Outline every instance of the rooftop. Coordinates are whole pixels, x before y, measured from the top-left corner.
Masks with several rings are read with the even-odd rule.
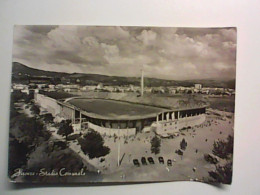
[[[75,95],[64,92],[53,91],[47,92],[49,91],[42,91],[41,89],[40,93],[54,99],[59,100],[68,98],[75,97]]]

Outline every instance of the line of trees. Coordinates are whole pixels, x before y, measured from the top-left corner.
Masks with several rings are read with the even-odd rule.
[[[9,146],[9,163],[8,172],[10,176],[12,175],[13,171],[17,168],[26,168],[27,166],[27,162],[31,153],[40,145],[44,142],[48,140],[51,136],[49,132],[45,130],[43,123],[35,118],[28,118],[26,115],[18,113],[16,117],[10,120]],[[13,109],[15,108],[10,108]]]
[[[231,157],[233,153],[233,145],[234,141],[232,136],[230,134],[227,139],[228,140],[225,140],[215,141],[213,147],[213,151],[212,149],[213,154],[223,159],[227,159],[231,158]]]
[[[215,141],[213,147],[213,151],[212,149],[213,154],[217,156],[222,159],[224,159],[228,162],[226,164],[222,165],[214,165],[216,166],[216,170],[214,171],[210,171],[209,174],[212,179],[211,182],[215,182],[227,184],[231,184],[232,180],[232,165],[233,151],[233,147],[234,141],[233,136],[229,135],[227,139],[228,140],[225,140]]]

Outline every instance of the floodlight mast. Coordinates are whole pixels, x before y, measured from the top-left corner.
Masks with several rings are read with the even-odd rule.
[[[144,79],[143,66],[141,68],[141,79],[140,83],[141,87],[141,96],[143,96],[144,90]]]

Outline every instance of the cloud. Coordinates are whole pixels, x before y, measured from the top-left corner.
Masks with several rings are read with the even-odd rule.
[[[41,26],[37,25],[29,25],[24,27],[26,28],[24,29],[28,29],[27,30],[32,32],[38,34],[46,35],[47,34],[52,30],[58,27],[59,26],[53,25],[39,25]]]
[[[141,34],[138,36],[137,35],[137,39],[142,41],[144,45],[148,45],[153,43],[156,39],[157,34],[151,30],[143,30]]]
[[[104,43],[101,43],[101,48],[103,48],[105,53],[105,56],[109,58],[110,57],[118,56],[119,52],[119,50],[117,46],[118,45],[108,45]]]
[[[51,49],[54,50],[63,50],[70,51],[72,52],[76,50],[78,51],[79,50],[81,46],[81,42],[80,37],[77,36],[77,28],[73,27],[74,28],[70,28],[69,26],[62,26],[50,31],[47,35],[47,41],[45,42],[44,43],[46,47]]]
[[[223,79],[235,77],[236,52],[236,28],[166,28],[144,27],[106,27],[84,26],[15,26],[14,39],[13,60],[21,62],[35,68],[65,72],[77,72],[124,76],[140,76],[140,67],[144,67],[145,76],[168,79],[189,79],[218,78]]]
[[[237,42],[236,41],[236,29],[234,28],[229,28],[227,29],[221,29],[220,31],[221,33],[227,41]]]

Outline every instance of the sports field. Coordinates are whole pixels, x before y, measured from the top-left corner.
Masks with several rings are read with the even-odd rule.
[[[71,104],[89,113],[93,113],[93,114],[111,119],[117,119],[124,120],[144,118],[152,117],[156,117],[156,116],[159,112],[166,111],[166,109],[157,107],[150,106],[139,104],[125,102],[113,100],[102,99],[98,99],[76,98],[77,99],[72,99],[68,101]]]

